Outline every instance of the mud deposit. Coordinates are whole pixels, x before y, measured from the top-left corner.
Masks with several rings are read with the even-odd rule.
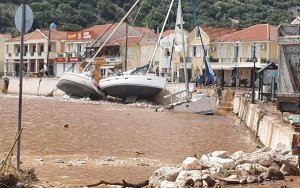
[[[22,168],[35,167],[38,178],[43,181],[54,182],[71,185],[83,185],[95,183],[102,179],[117,182],[123,179],[129,182],[137,183],[148,179],[154,170],[161,166],[180,164],[187,156],[204,154],[217,150],[225,150],[231,153],[240,150],[251,152],[255,150],[255,146],[244,131],[238,131],[233,127],[234,117],[222,115],[207,116],[190,114],[152,112],[148,109],[132,106],[75,100],[67,101],[53,98],[35,97],[24,97],[23,104],[22,124],[24,129],[22,135],[21,146]],[[18,121],[18,98],[14,96],[0,96],[0,159],[4,158],[4,154],[8,152],[16,133]]]

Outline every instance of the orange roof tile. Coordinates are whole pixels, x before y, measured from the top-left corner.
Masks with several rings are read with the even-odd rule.
[[[144,36],[150,37],[154,38],[157,37],[156,33],[154,32],[150,29],[146,27],[132,27],[135,29],[139,32]]]
[[[222,28],[210,27],[200,26],[203,31],[208,35],[211,41],[214,41],[218,39],[219,38],[232,33],[237,31],[237,29],[229,28]]]
[[[0,34],[0,39],[3,39],[8,40],[12,38],[13,37],[9,34]]]
[[[8,40],[7,41],[7,42],[20,41],[21,40],[21,36],[17,36],[17,37],[12,38]],[[33,35],[33,32],[29,33],[28,33],[24,35],[24,39],[25,41],[29,38],[32,33]]]
[[[60,31],[54,30],[55,31],[50,31],[51,32],[50,35],[51,40],[65,40],[66,38],[66,33],[68,33],[64,31]],[[49,30],[41,30],[41,31],[46,37],[48,40],[49,34]]]
[[[258,25],[251,26],[247,28],[224,36],[217,40],[222,41],[234,42],[235,41],[245,42],[258,41],[277,41],[278,36],[277,27],[269,25],[270,24],[256,24]]]
[[[106,44],[106,46],[124,46],[126,43],[126,38],[122,38],[118,39],[111,41]],[[141,38],[142,37],[136,36],[129,36],[127,39],[127,44],[130,45],[138,45]]]
[[[175,30],[165,30],[162,35],[164,37],[169,35],[175,32]]]
[[[94,32],[95,35],[99,35],[105,33],[109,28],[112,24],[107,24],[103,25],[95,25],[90,27],[83,30],[81,31],[94,31]]]
[[[48,39],[49,31],[50,30],[42,30],[36,29],[36,30],[30,33],[25,34],[24,37],[24,41],[33,40],[41,40]],[[62,31],[51,31],[50,35],[52,41],[53,40],[65,40],[66,36],[66,32]],[[17,36],[7,41],[20,41],[21,37],[19,36]]]

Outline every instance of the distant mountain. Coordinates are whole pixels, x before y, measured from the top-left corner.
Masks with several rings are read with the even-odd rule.
[[[121,19],[134,3],[137,0],[26,0],[27,4],[30,5],[34,13],[34,23],[32,29],[41,28],[47,28],[53,22],[57,24],[59,30],[65,30],[74,31],[91,26],[91,25],[117,22]],[[277,25],[281,23],[288,23],[292,21],[294,17],[291,11],[288,10],[292,7],[300,6],[299,0],[206,0],[194,0],[194,1],[200,24],[207,26],[224,27],[231,27],[232,23],[242,28],[259,23],[269,23],[273,25]],[[155,30],[159,27],[161,27],[169,6],[171,0],[141,0],[139,4],[130,15],[128,19],[128,23],[138,26],[145,26]],[[14,24],[14,15],[17,8],[20,5],[19,0],[0,0],[0,33],[15,31]],[[192,11],[188,0],[182,0],[185,29],[190,30],[195,26]],[[166,29],[173,28],[176,16],[176,0],[171,17],[168,21]]]

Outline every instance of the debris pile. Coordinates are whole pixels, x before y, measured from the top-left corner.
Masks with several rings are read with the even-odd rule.
[[[171,187],[183,187],[187,186],[198,187],[212,187],[224,184],[241,184],[262,183],[266,181],[284,180],[285,176],[294,175],[299,175],[298,161],[297,156],[293,156],[290,150],[281,145],[273,152],[270,147],[265,147],[252,153],[246,153],[242,151],[238,151],[230,155],[225,151],[217,151],[203,155],[200,159],[195,156],[193,157],[188,157],[183,161],[182,165],[166,167],[161,167],[153,173],[149,180],[149,185],[152,187],[158,187],[162,188]]]
[[[20,170],[18,173],[15,169],[8,172],[1,174],[0,175],[0,187],[17,187],[21,188],[24,187],[28,187],[38,181],[39,181],[36,176],[35,171],[36,170],[32,169]]]

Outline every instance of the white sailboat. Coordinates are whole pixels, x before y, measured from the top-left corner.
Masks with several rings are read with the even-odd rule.
[[[173,112],[184,112],[202,114],[212,114],[215,112],[216,102],[216,97],[214,96],[209,96],[205,94],[195,94],[190,97],[191,95],[189,91],[189,87],[187,75],[187,71],[185,57],[185,45],[184,41],[183,22],[181,4],[181,0],[178,0],[178,5],[176,23],[175,31],[176,37],[177,51],[183,50],[182,51],[183,61],[184,65],[185,85],[185,91],[175,93],[174,95],[184,92],[186,93],[186,96],[184,100],[170,105],[169,108],[171,108]],[[204,59],[206,69],[208,70],[207,74],[211,74],[212,70],[210,68],[209,70],[208,62]],[[203,54],[206,54],[206,50],[202,42],[202,46],[205,53]],[[200,28],[198,25],[198,29],[200,33]],[[203,57],[206,58],[206,55]],[[195,12],[193,12],[194,14],[195,16]],[[201,37],[201,32],[200,35]],[[173,95],[168,95],[171,96]]]
[[[164,89],[166,82],[166,77],[160,77],[155,74],[151,74],[150,72],[159,43],[166,24],[172,8],[174,0],[172,0],[161,31],[152,56],[147,72],[144,74],[134,74],[115,76],[110,77],[100,80],[99,85],[100,89],[107,94],[116,97],[126,100],[127,98],[142,99],[152,100],[155,94]]]
[[[87,69],[101,50],[123,22],[140,0],[137,0],[133,5],[131,8],[118,24],[107,38],[103,43],[100,48],[96,51],[91,59],[84,69],[82,73],[79,73],[65,72],[60,78],[57,85],[57,88],[63,91],[67,94],[72,96],[81,97],[89,97],[96,100],[98,99],[105,98],[105,94],[97,87],[98,83],[95,83],[94,79],[91,77],[90,73],[86,71]]]
[[[60,78],[56,88],[58,88],[63,91],[68,95],[77,97],[84,98],[88,97],[93,100],[98,100],[104,97],[105,97],[104,93],[99,90],[95,85],[94,81],[90,75],[87,74],[89,73],[84,74],[80,74],[69,72],[65,72]]]

